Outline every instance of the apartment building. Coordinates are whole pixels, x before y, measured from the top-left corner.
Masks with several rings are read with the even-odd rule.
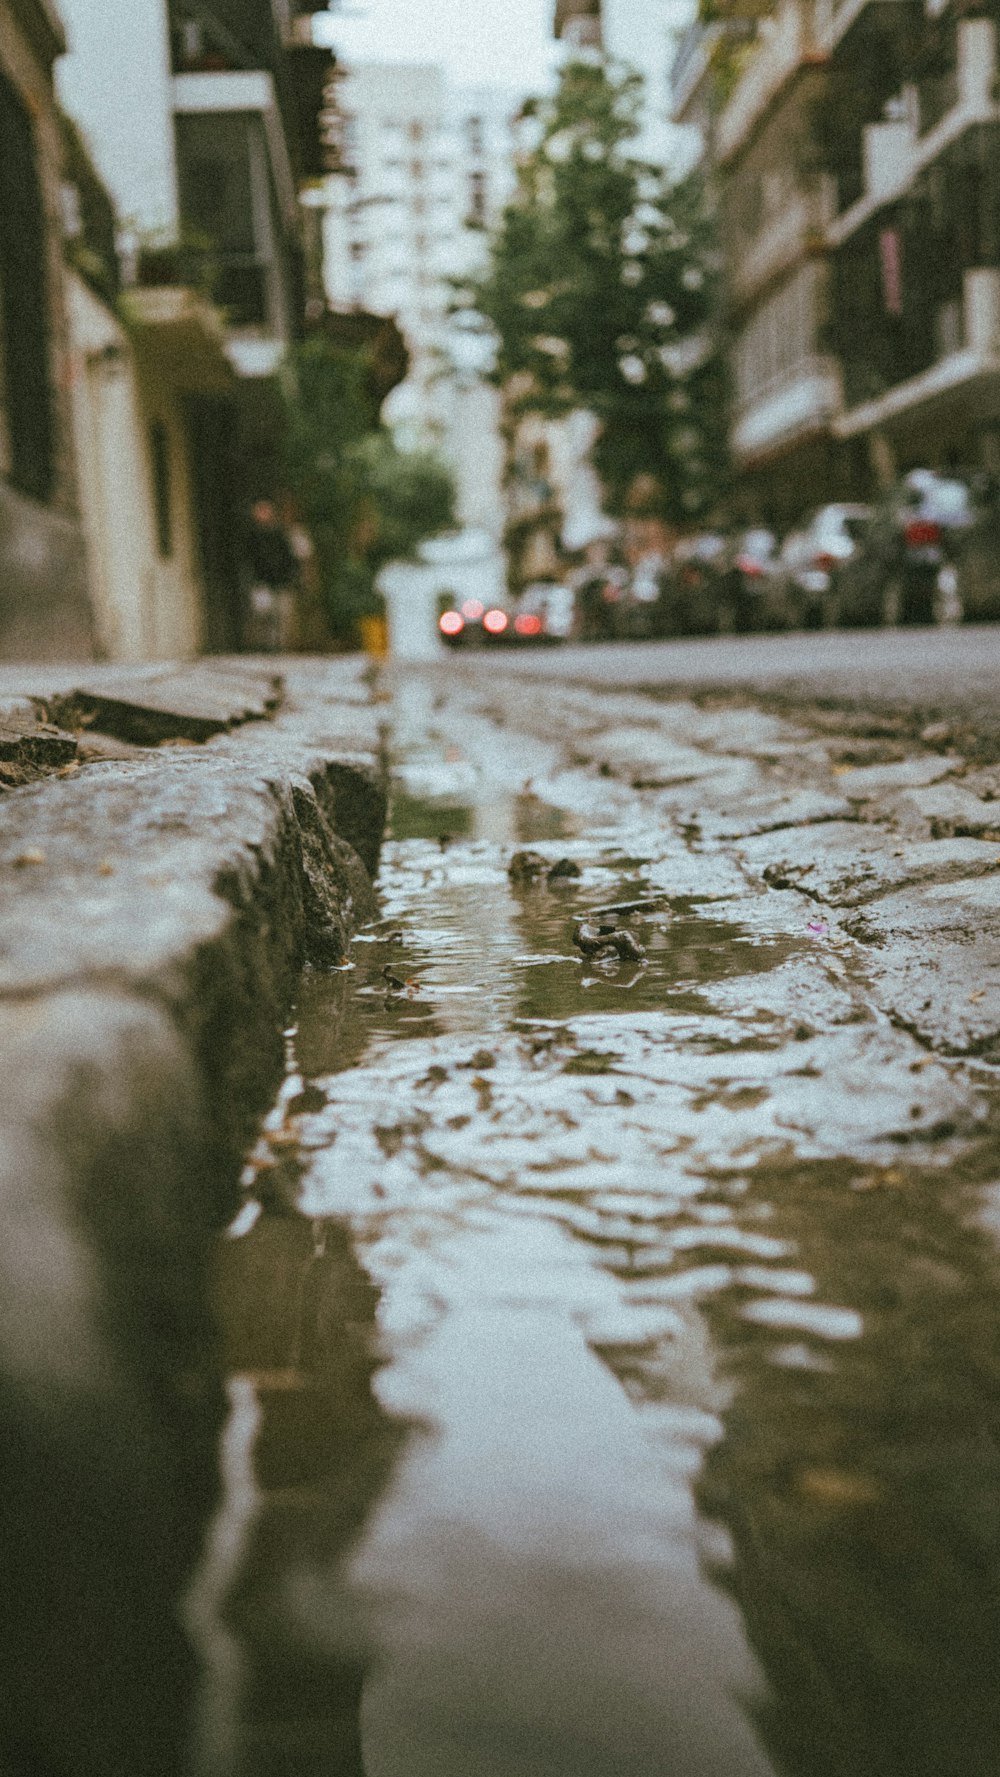
[[[712,23],[694,25],[680,46],[674,68],[674,117],[700,126],[722,219],[726,272],[725,334],[733,391],[731,449],[747,512],[781,523],[822,500],[866,495],[906,467],[949,463],[1000,468],[1000,243],[998,217],[997,7],[940,0],[723,0]]]
[[[73,658],[90,654],[93,640],[78,503],[69,384],[69,344],[61,228],[63,145],[56,105],[53,68],[64,47],[62,24],[49,0],[0,0],[0,658]]]
[[[310,11],[284,0],[117,0],[64,0],[68,51],[58,67],[59,91],[113,200],[119,221],[125,286],[120,298],[126,337],[118,337],[116,318],[98,312],[87,289],[77,290],[80,443],[89,435],[91,550],[107,651],[124,657],[240,646],[245,634],[246,569],[241,555],[248,507],[253,498],[274,492],[282,364],[304,324],[308,283],[302,187],[322,178],[327,164],[324,119],[333,55],[311,43]],[[139,511],[141,487],[153,490],[153,561],[142,578],[146,608],[137,616],[128,604],[138,562],[147,559],[147,542],[133,532],[127,547],[121,533],[123,515]],[[97,501],[102,453],[113,465],[114,509]],[[130,490],[126,459],[139,460],[142,482]]]
[[[831,341],[843,370],[843,403],[834,426],[846,443],[863,442],[882,473],[922,463],[977,465],[1000,473],[1000,101],[998,86],[999,5],[907,0],[891,6],[842,0],[831,7],[825,39],[829,62],[826,134],[836,196],[827,232],[832,274]]]
[[[500,535],[499,482],[501,464],[496,397],[482,382],[483,340],[463,329],[451,314],[455,284],[483,263],[487,231],[496,224],[513,184],[512,100],[499,89],[454,89],[438,65],[369,64],[352,67],[340,83],[337,103],[342,116],[342,172],[330,180],[326,229],[326,286],[333,308],[392,316],[404,336],[410,357],[409,373],[388,399],[383,415],[403,446],[438,450],[456,470],[461,521]]]

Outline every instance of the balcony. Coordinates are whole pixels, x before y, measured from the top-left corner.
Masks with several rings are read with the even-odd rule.
[[[944,348],[928,367],[897,383],[875,398],[854,405],[836,418],[834,428],[840,437],[851,437],[888,424],[911,422],[923,414],[929,421],[950,407],[973,413],[976,390],[990,389],[994,402],[1000,394],[1000,269],[976,268],[964,271],[958,303],[944,305],[938,316],[937,340]]]
[[[829,225],[828,240],[836,247],[864,225],[881,206],[900,199],[920,174],[973,127],[1000,121],[1000,108],[993,98],[997,64],[996,25],[988,19],[959,20],[957,35],[957,61],[946,82],[951,98],[930,129],[926,127],[928,115],[925,84],[919,110],[919,129],[916,114],[905,119],[868,124],[862,131],[863,190],[856,200]]]
[[[802,360],[798,366],[758,391],[752,403],[744,407],[731,431],[730,446],[736,461],[744,463],[778,451],[807,437],[829,430],[842,405],[842,392],[838,368],[834,361],[820,354],[814,354]]]
[[[784,0],[778,9],[761,23],[755,46],[744,71],[718,120],[716,135],[716,154],[720,163],[730,159],[745,143],[752,130],[790,78],[803,66],[822,61],[824,57],[817,45],[813,28],[813,6],[794,0]]]

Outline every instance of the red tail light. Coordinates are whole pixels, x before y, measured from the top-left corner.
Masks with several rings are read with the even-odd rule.
[[[541,634],[543,626],[542,619],[539,615],[531,613],[519,613],[514,620],[514,627],[517,635],[530,636]]]
[[[937,522],[928,520],[911,520],[904,526],[904,539],[907,546],[913,548],[933,546],[939,544],[941,537],[941,527]]]
[[[749,577],[764,577],[765,570],[761,563],[751,556],[741,555],[736,558],[735,565],[739,572]]]
[[[487,611],[483,619],[483,627],[491,635],[500,635],[507,629],[509,620],[507,614],[498,608]]]
[[[470,621],[480,621],[484,614],[485,608],[482,602],[476,599],[468,599],[462,605],[461,610],[463,617]]]
[[[439,627],[443,635],[450,637],[454,637],[460,634],[465,626],[464,619],[458,611],[450,610],[443,613],[439,620]]]

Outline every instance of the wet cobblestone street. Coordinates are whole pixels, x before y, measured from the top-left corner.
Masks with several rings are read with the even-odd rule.
[[[218,1294],[233,1376],[225,1503],[192,1608],[209,1665],[203,1711],[206,1770],[379,1777],[679,1777],[956,1777],[1000,1771],[1000,1342],[1000,1197],[996,1180],[1000,933],[1000,776],[936,745],[809,727],[753,711],[492,682],[472,673],[397,685],[385,705],[396,783],[378,919],[356,938],[348,967],[302,976],[283,1089],[245,1171],[246,1207],[219,1251]],[[581,956],[574,924],[596,908],[639,902],[619,920],[646,954]],[[528,847],[562,872],[510,873],[511,857]]]

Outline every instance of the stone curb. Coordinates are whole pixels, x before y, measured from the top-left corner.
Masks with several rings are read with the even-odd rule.
[[[293,676],[288,711],[207,743],[101,762],[4,796],[0,832],[0,1025],[6,1084],[0,1109],[0,1412],[7,1455],[0,1476],[7,1568],[0,1614],[0,1768],[6,1777],[42,1771],[76,1777],[140,1777],[184,1769],[197,1665],[176,1613],[217,1496],[217,1446],[226,1408],[209,1304],[212,1243],[238,1201],[239,1157],[280,1075],[288,998],[301,963],[334,964],[343,958],[354,925],[374,915],[372,880],[387,808],[374,711],[359,692],[356,669]]]

